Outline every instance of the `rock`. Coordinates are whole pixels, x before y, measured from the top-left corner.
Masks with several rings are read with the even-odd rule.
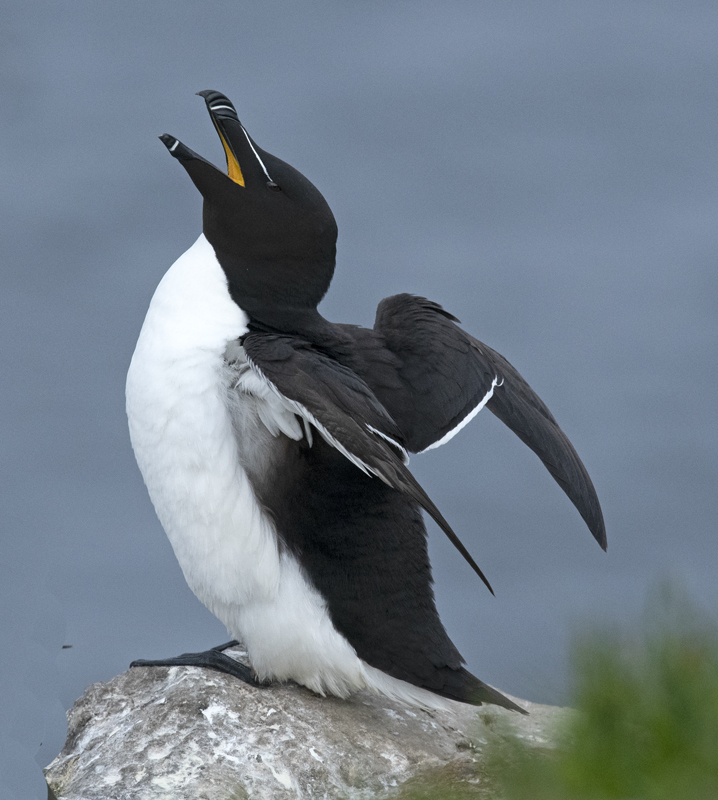
[[[147,667],[132,669],[104,684],[91,685],[68,713],[69,734],[62,752],[45,770],[47,783],[58,800],[280,800],[300,798],[377,798],[397,796],[403,784],[446,773],[477,782],[475,767],[488,743],[511,727],[529,746],[553,747],[551,728],[568,710],[517,701],[531,713],[527,717],[493,706],[474,707],[452,702],[448,711],[422,711],[362,692],[347,700],[319,697],[293,683],[256,689],[226,675],[206,669],[182,667]],[[246,654],[236,650],[227,653],[246,661]]]

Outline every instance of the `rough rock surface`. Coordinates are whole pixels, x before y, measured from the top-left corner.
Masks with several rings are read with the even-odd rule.
[[[133,668],[107,683],[91,685],[68,713],[69,731],[63,751],[45,770],[48,784],[58,800],[282,800],[290,798],[343,798],[360,800],[396,796],[404,783],[446,770],[471,776],[486,744],[510,728],[528,744],[541,748],[552,747],[551,728],[568,710],[517,701],[531,713],[527,717],[492,706],[472,707],[454,702],[446,712],[411,709],[363,692],[346,701],[319,697],[294,684],[257,689],[223,674],[205,669],[181,667]],[[244,661],[244,653],[236,650],[228,653]]]

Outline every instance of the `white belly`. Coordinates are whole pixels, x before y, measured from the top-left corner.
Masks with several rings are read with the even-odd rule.
[[[171,268],[160,283],[151,302],[128,373],[126,390],[127,410],[132,445],[152,501],[192,592],[225,624],[231,636],[244,642],[258,677],[282,680],[292,679],[317,692],[343,696],[365,687],[420,706],[443,707],[446,702],[430,693],[389,677],[361,661],[349,643],[333,627],[325,603],[289,552],[280,553],[276,531],[258,503],[244,465],[251,463],[254,470],[271,469],[277,436],[301,437],[303,431],[294,417],[283,417],[247,374],[243,391],[235,388],[239,373],[224,358],[229,344],[232,355],[242,351],[235,342],[247,330],[247,317],[229,296],[226,279],[209,242],[202,236]]]
[[[127,377],[127,411],[133,449],[153,503],[189,585],[198,598],[226,625],[231,635],[245,642],[254,668],[261,677],[297,680],[315,690],[344,694],[363,685],[360,662],[353,649],[333,627],[321,598],[305,579],[292,555],[279,553],[276,532],[257,501],[242,462],[268,460],[274,438],[259,416],[262,398],[234,390],[237,374],[225,361],[226,346],[246,332],[247,317],[230,298],[224,275],[209,244],[203,236],[176,262],[162,280],[152,300]],[[292,419],[299,437],[302,428]]]
[[[206,239],[202,236],[173,266],[160,283],[149,308],[128,373],[126,393],[130,434],[134,452],[159,518],[169,538],[190,587],[206,605],[244,603],[253,598],[268,597],[278,591],[279,563],[275,535],[255,502],[249,481],[240,465],[231,423],[225,401],[231,376],[222,357],[227,343],[246,332],[246,316],[230,299],[224,276]]]

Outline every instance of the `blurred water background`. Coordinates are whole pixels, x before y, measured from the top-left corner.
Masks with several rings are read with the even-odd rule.
[[[718,606],[716,570],[718,203],[718,7],[709,2],[436,2],[219,2],[52,2],[4,3],[0,43],[0,135],[2,182],[0,461],[2,670],[6,688],[0,733],[6,797],[45,797],[39,766],[50,762],[65,740],[64,712],[89,683],[110,679],[136,658],[169,656],[223,642],[226,631],[189,591],[149,501],[130,449],[124,414],[124,377],[149,299],[160,276],[200,233],[200,196],[155,136],[167,131],[219,164],[223,155],[197,90],[214,87],[230,95],[257,143],[303,171],[324,192],[339,222],[337,277],[320,310],[332,320],[371,325],[378,300],[404,290],[435,299],[461,319],[464,327],[510,359],[547,403],[583,457],[602,500],[609,536],[609,554],[602,554],[571,505],[528,449],[486,411],[447,446],[412,460],[413,471],[489,576],[498,596],[492,599],[433,524],[430,540],[441,617],[473,672],[508,692],[544,703],[567,702],[566,644],[572,632],[596,620],[633,619],[656,575],[672,575],[706,609]]]

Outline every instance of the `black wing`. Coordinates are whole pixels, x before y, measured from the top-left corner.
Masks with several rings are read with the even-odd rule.
[[[387,298],[379,304],[374,329],[397,360],[394,365],[382,364],[380,369],[367,369],[367,381],[402,431],[408,451],[419,452],[441,445],[459,431],[484,404],[534,451],[576,507],[601,547],[606,550],[606,533],[600,505],[590,477],[571,443],[545,405],[518,372],[503,356],[466,333],[453,323],[459,321],[436,303],[406,293]],[[367,357],[375,361],[369,349]],[[373,371],[377,382],[370,379]]]
[[[433,503],[406,467],[403,435],[392,418],[364,381],[352,371],[318,350],[306,341],[285,335],[252,332],[244,337],[243,345],[250,368],[273,389],[295,412],[313,425],[326,441],[364,471],[379,478],[390,487],[409,496],[430,514],[493,594],[491,586],[481,570]]]

